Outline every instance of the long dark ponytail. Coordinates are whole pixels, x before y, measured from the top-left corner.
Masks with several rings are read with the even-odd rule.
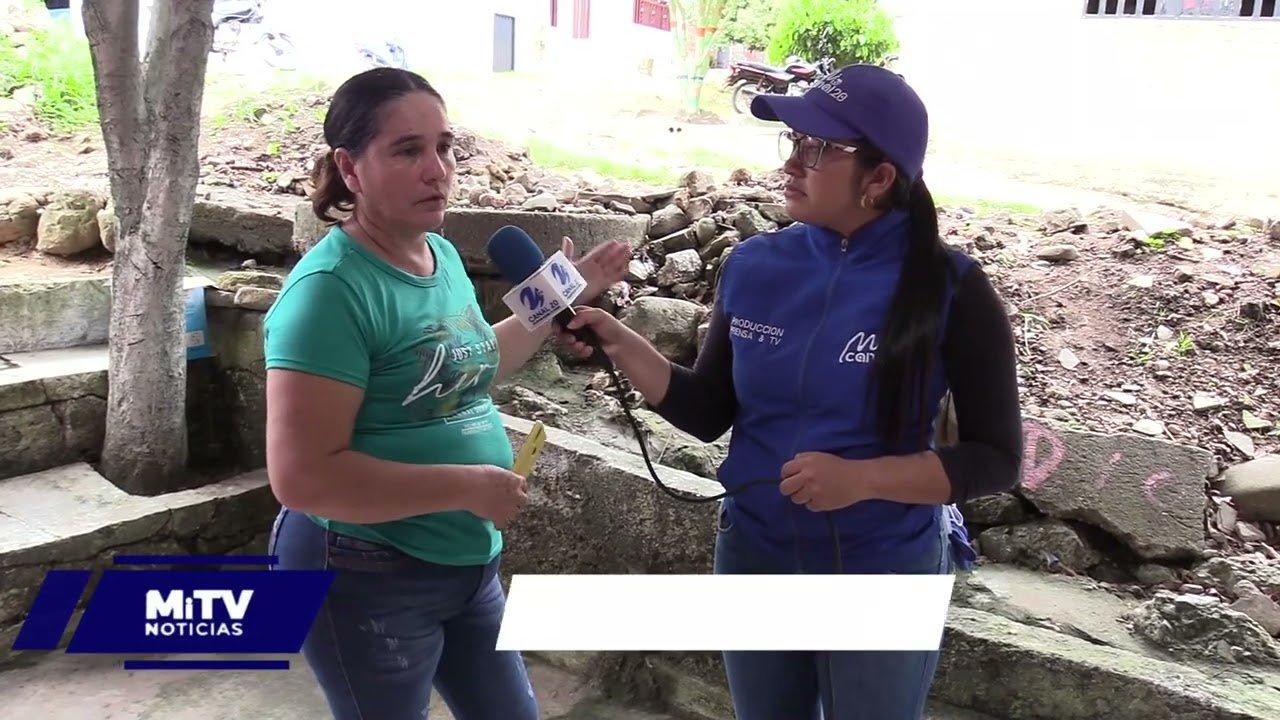
[[[954,267],[939,232],[937,209],[923,178],[910,182],[899,170],[898,180],[886,201],[889,208],[907,211],[909,228],[906,248],[898,281],[884,326],[879,334],[873,372],[877,419],[883,439],[893,451],[911,452],[923,449],[929,438],[929,427],[935,412],[929,401],[929,385],[938,362],[938,351],[948,287]],[[864,169],[872,169],[887,158],[875,148],[858,143],[859,151],[855,156]],[[913,429],[913,418],[919,424]]]

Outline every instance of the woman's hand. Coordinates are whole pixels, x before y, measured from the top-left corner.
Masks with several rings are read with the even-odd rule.
[[[490,520],[500,529],[504,528],[512,522],[526,506],[529,500],[527,482],[524,478],[508,470],[495,466],[483,465],[475,467],[475,476],[472,486],[468,488],[465,506],[467,510],[480,517]]]
[[[570,329],[588,328],[597,336],[606,355],[613,357],[620,347],[633,332],[620,321],[602,309],[591,307],[575,307],[575,317],[568,325]],[[556,324],[555,333],[558,341],[580,358],[587,359],[593,354],[593,349]]]
[[[625,278],[632,251],[630,244],[620,240],[615,240],[597,246],[580,259],[575,261],[575,267],[588,285],[575,301],[579,303],[588,303],[593,301],[607,288]],[[565,236],[562,241],[562,252],[567,259],[574,260],[574,247],[571,239]]]
[[[841,509],[871,498],[869,483],[866,472],[868,465],[865,461],[847,460],[827,453],[805,452],[797,455],[782,467],[781,492],[797,504],[804,505],[811,511],[825,511]]]

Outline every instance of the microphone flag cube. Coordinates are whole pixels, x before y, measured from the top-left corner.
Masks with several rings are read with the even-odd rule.
[[[558,250],[546,260],[533,275],[516,285],[503,296],[503,301],[527,330],[532,332],[552,321],[554,317],[570,307],[586,288],[586,282],[573,263]]]

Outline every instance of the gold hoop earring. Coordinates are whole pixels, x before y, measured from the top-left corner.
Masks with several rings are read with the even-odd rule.
[[[865,210],[870,210],[874,208],[874,201],[870,200],[868,196],[864,194],[860,199],[860,207]]]

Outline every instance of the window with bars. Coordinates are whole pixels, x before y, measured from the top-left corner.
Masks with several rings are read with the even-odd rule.
[[[1180,19],[1280,19],[1280,15],[1277,11],[1277,0],[1085,0],[1085,17]]]
[[[670,32],[671,26],[670,9],[666,0],[633,0],[633,20],[635,24]]]

